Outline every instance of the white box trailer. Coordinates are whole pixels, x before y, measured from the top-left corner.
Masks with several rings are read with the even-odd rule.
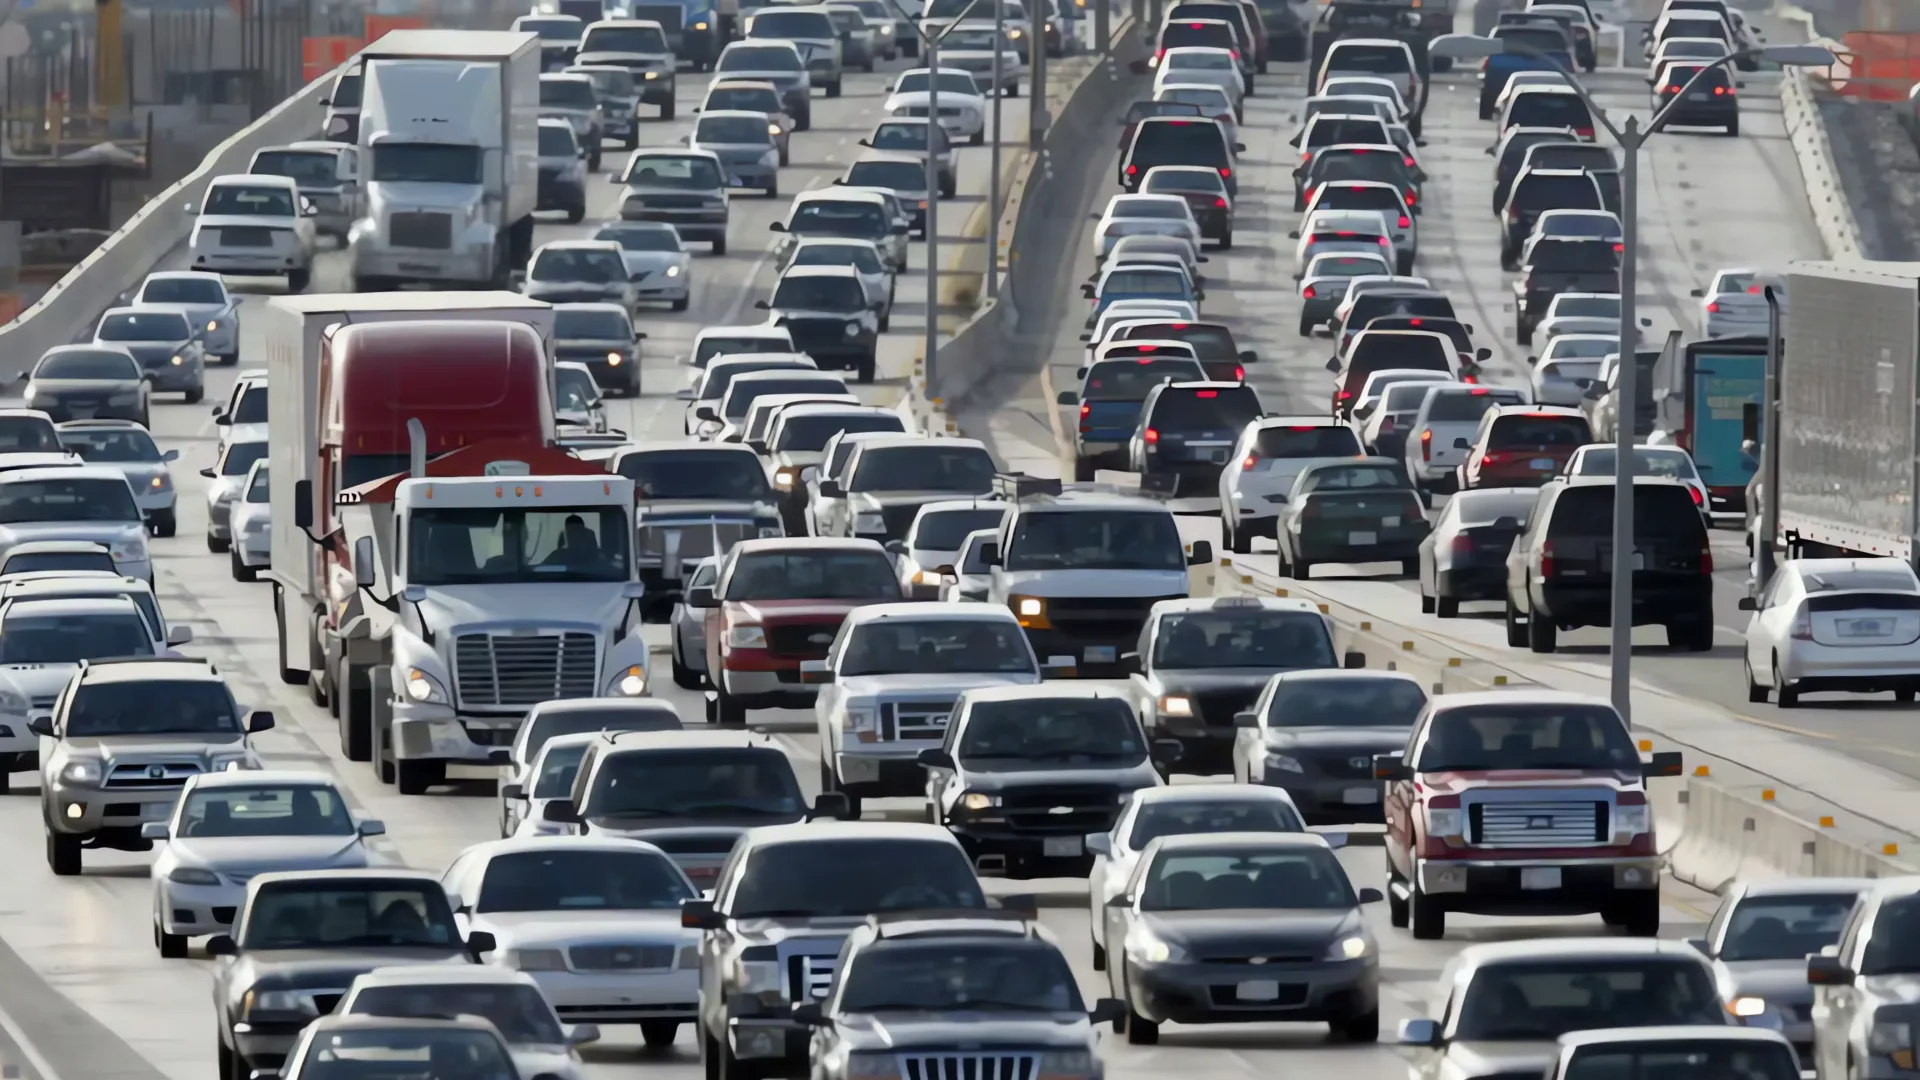
[[[319,447],[319,380],[323,341],[333,327],[358,323],[436,320],[508,321],[529,325],[539,333],[550,358],[555,316],[550,304],[507,291],[292,295],[272,298],[255,318],[264,322],[271,430],[268,458],[271,481],[270,566],[265,574],[272,583],[279,634],[280,676],[290,685],[307,684],[310,671],[324,670],[324,662],[313,654],[313,622],[324,603],[326,589],[319,577],[318,546],[296,522],[295,484],[312,478]]]

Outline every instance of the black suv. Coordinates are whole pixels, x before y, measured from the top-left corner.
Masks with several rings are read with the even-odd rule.
[[[1517,269],[1519,255],[1539,216],[1549,210],[1604,210],[1604,202],[1599,185],[1590,173],[1576,169],[1526,168],[1517,176],[1503,210],[1501,255],[1502,269],[1509,271]]]
[[[1521,345],[1531,345],[1534,330],[1559,293],[1618,293],[1622,246],[1617,242],[1599,239],[1543,237],[1533,242],[1524,253],[1520,277],[1512,286],[1515,298],[1515,341]]]
[[[1738,85],[1723,67],[1716,67],[1688,85],[1700,71],[1700,65],[1674,64],[1666,65],[1653,89],[1653,107],[1668,105],[1668,110],[1659,125],[1663,129],[1671,125],[1711,127],[1723,127],[1728,136],[1737,136],[1739,132]]]
[[[1233,445],[1246,426],[1264,413],[1257,392],[1245,383],[1211,382],[1164,383],[1152,389],[1140,410],[1139,426],[1130,442],[1129,469],[1145,478],[1152,474],[1172,477],[1172,495],[1214,492]]]
[[[1554,652],[1558,630],[1610,625],[1614,483],[1609,477],[1558,478],[1543,486],[1524,531],[1515,540],[1506,561],[1506,628],[1508,644],[1541,653]],[[1632,607],[1633,625],[1663,624],[1673,647],[1687,651],[1704,652],[1713,646],[1712,559],[1706,527],[1687,486],[1665,479],[1641,478],[1635,480],[1635,541]]]
[[[1158,117],[1143,118],[1135,128],[1132,140],[1123,155],[1119,183],[1130,193],[1136,192],[1148,171],[1156,166],[1198,166],[1216,169],[1224,182],[1230,199],[1237,195],[1236,154],[1245,151],[1244,144],[1228,142],[1224,128],[1210,118]]]

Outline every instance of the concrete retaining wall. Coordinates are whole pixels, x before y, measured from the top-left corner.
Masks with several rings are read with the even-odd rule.
[[[1785,127],[1795,152],[1814,219],[1820,231],[1830,258],[1865,258],[1859,223],[1846,195],[1835,162],[1832,146],[1807,74],[1802,69],[1788,68],[1782,72],[1780,96]]]

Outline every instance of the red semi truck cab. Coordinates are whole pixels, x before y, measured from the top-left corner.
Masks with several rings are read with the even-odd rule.
[[[1680,775],[1680,754],[1660,753],[1644,763],[1624,722],[1607,700],[1587,695],[1531,689],[1445,695],[1432,699],[1416,722],[1405,752],[1375,757],[1375,776],[1383,781],[1390,916],[1395,927],[1410,927],[1416,939],[1443,937],[1447,912],[1505,915],[1602,914],[1608,924],[1640,936],[1658,933],[1661,862],[1646,786],[1648,777]]]

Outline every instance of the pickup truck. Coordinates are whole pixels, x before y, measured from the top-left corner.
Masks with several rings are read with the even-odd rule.
[[[1390,922],[1425,940],[1444,937],[1447,912],[1499,915],[1595,914],[1635,936],[1654,936],[1660,924],[1659,876],[1662,862],[1645,780],[1680,775],[1680,754],[1659,752],[1643,763],[1624,721],[1604,698],[1530,688],[1434,697],[1414,723],[1408,751],[1375,756],[1375,777],[1383,782]]]
[[[1615,241],[1595,238],[1543,238],[1530,245],[1518,278],[1512,286],[1515,300],[1515,339],[1519,345],[1531,345],[1534,331],[1545,315],[1555,296],[1564,293],[1618,293],[1621,245]]]

